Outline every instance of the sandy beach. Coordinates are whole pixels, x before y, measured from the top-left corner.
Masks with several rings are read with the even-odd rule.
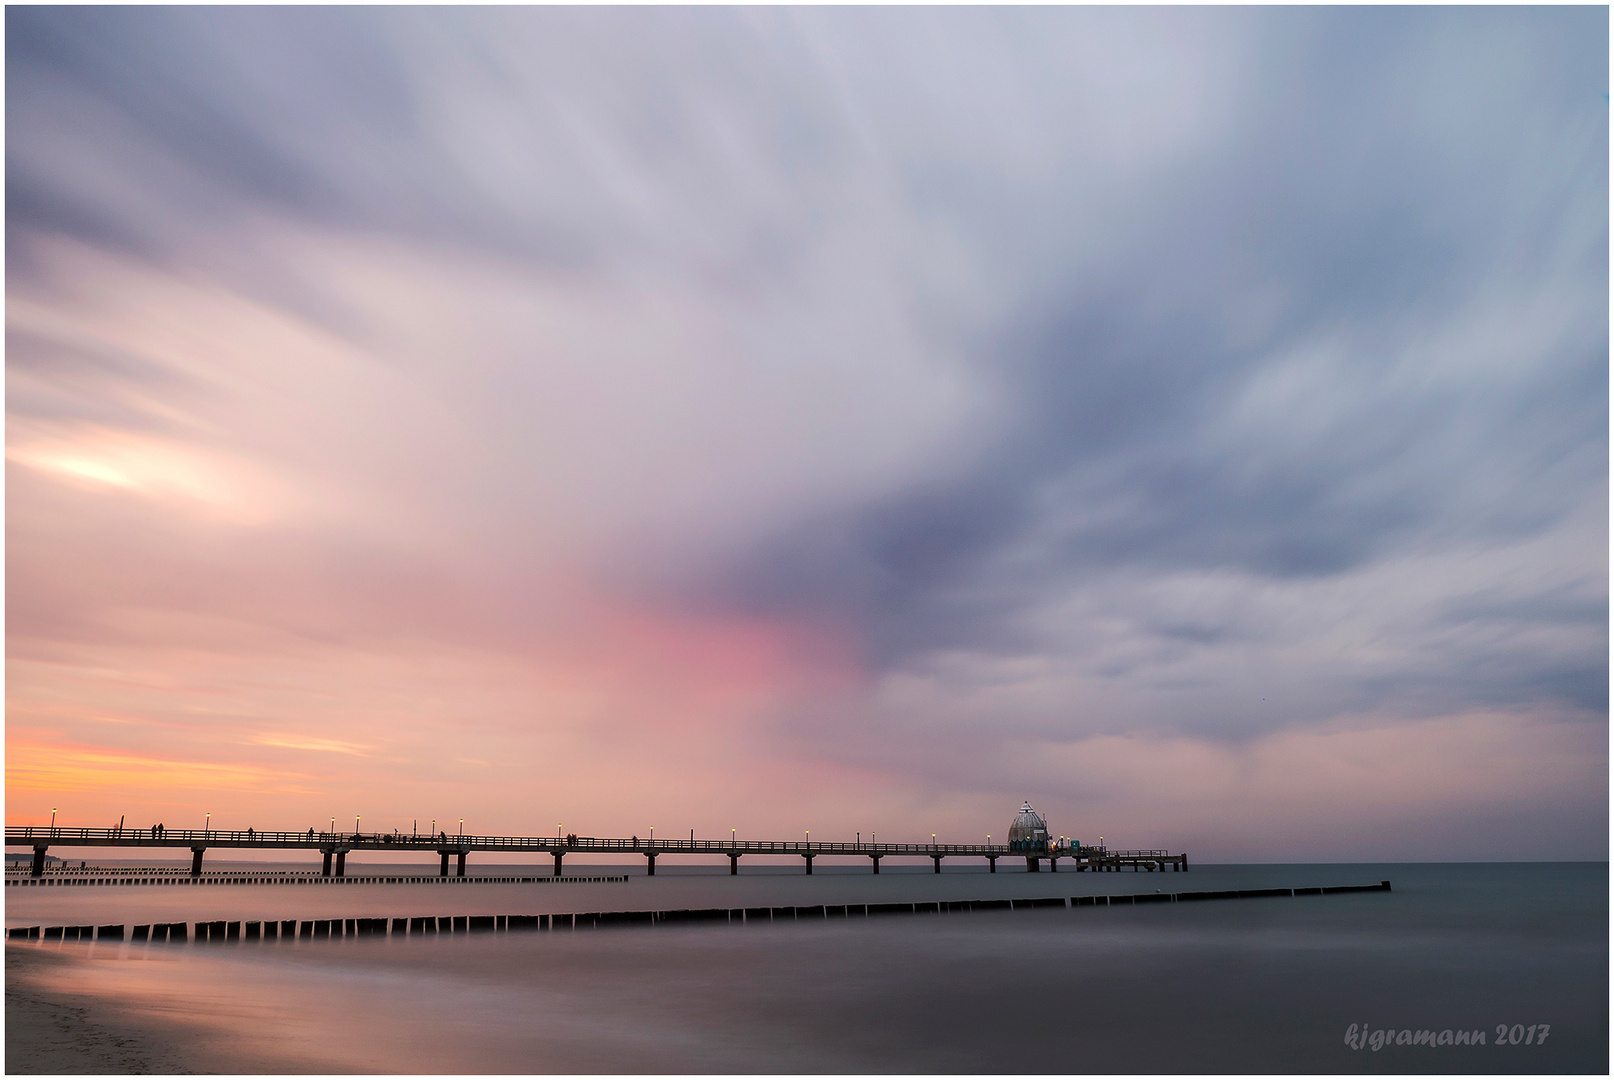
[[[321,1049],[213,984],[196,986],[169,979],[177,971],[165,964],[142,980],[129,965],[130,956],[89,956],[70,947],[60,950],[8,943],[6,947],[6,1032],[5,1071],[9,1074],[323,1074],[401,1070],[397,1063],[386,1069],[378,1058],[344,1054],[341,1047]]]
[[[49,976],[53,969],[78,962],[75,958],[9,945],[5,951],[5,1070],[12,1074],[169,1073],[192,1072],[158,1031],[142,1030],[128,1017],[117,1014],[97,999],[51,990]]]
[[[112,997],[68,989],[75,983],[94,982],[93,961],[82,956],[8,944],[5,951],[6,996],[5,1067],[6,1074],[66,1074],[319,1073],[352,1071],[342,1063],[294,1057],[241,1037],[226,1024],[192,1023],[164,1016],[163,1003],[148,1002],[124,1007]],[[193,1000],[183,1004],[195,1009],[203,1003]]]

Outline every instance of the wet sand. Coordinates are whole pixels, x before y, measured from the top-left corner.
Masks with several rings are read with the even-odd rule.
[[[63,1074],[323,1073],[349,1071],[327,1061],[310,1061],[236,1045],[219,1030],[164,1018],[159,1010],[120,1006],[102,996],[74,992],[60,984],[80,980],[92,962],[84,957],[7,944],[5,951],[5,1073],[18,1075]]]
[[[104,1002],[51,989],[49,976],[54,969],[77,962],[74,958],[9,946],[5,950],[5,1070],[13,1074],[174,1073],[193,1071],[167,1046],[161,1032],[142,1031],[125,1017],[112,1015]]]

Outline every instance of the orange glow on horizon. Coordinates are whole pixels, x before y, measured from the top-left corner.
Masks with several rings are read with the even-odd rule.
[[[306,775],[274,771],[256,765],[168,759],[76,744],[50,744],[7,740],[6,783],[8,795],[94,790],[99,792],[128,786],[146,791],[173,790],[297,794],[308,793]]]

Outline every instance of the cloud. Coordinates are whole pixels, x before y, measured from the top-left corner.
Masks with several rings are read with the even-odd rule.
[[[254,735],[250,741],[255,745],[304,750],[323,753],[334,753],[358,756],[363,756],[367,750],[365,745],[338,740],[302,735],[265,732]]]
[[[306,796],[309,792],[296,774],[242,763],[197,761],[183,758],[117,752],[94,746],[77,746],[54,740],[43,744],[8,737],[6,779],[7,790],[25,799],[90,793],[94,798],[116,797],[148,799],[152,793],[173,789],[222,795],[232,793],[264,793],[280,796]]]
[[[1441,847],[1446,859],[1488,861],[1502,853],[1534,848],[1538,859],[1552,859],[1592,849],[1607,836],[1597,814],[1607,803],[1607,755],[1602,733],[1590,725],[1503,714],[1466,714],[1413,722],[1366,718],[1317,730],[1290,731],[1235,745],[1197,739],[1104,736],[1062,744],[1014,744],[1004,751],[1031,766],[1040,784],[1070,800],[1076,821],[1089,833],[1111,826],[1105,839],[1115,846],[1142,846],[1148,836],[1170,837],[1174,849],[1214,850],[1231,861],[1418,859]],[[1124,798],[1133,808],[1120,823],[1107,809]]]
[[[129,716],[254,753],[275,770],[300,746],[328,790],[418,781],[449,761],[438,797],[482,787],[465,771],[543,762],[574,799],[608,781],[677,800],[656,769],[675,762],[713,790],[763,776],[785,823],[837,814],[823,792],[917,816],[976,813],[1017,781],[1013,766],[972,778],[1005,745],[1056,761],[1065,747],[1161,746],[1179,773],[1311,736],[1345,716],[1388,716],[1379,748],[1514,717],[1603,731],[1607,712],[1607,12],[1594,9],[1524,11],[243,9],[16,9],[8,10],[8,699],[25,727],[88,743],[86,714]],[[1535,771],[1520,807],[1559,805]],[[529,813],[522,799],[477,793],[492,813]],[[1296,750],[1293,767],[1329,780],[1320,758]]]

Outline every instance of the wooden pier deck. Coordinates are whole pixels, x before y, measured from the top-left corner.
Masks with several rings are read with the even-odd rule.
[[[1055,873],[1063,860],[1075,871],[1112,872],[1127,870],[1138,872],[1187,871],[1189,856],[1161,850],[1113,850],[1102,847],[1053,844],[1037,852],[1003,845],[901,844],[852,842],[667,839],[609,839],[569,835],[546,837],[448,835],[440,831],[436,836],[389,833],[276,832],[209,830],[105,829],[40,826],[6,826],[5,846],[33,848],[32,877],[43,876],[46,852],[52,848],[189,849],[192,854],[191,876],[201,875],[204,853],[212,848],[257,851],[309,850],[323,856],[322,876],[344,877],[347,855],[352,851],[433,852],[440,856],[439,877],[449,877],[451,859],[457,860],[457,876],[464,877],[470,852],[513,853],[543,852],[552,855],[554,876],[559,877],[566,854],[609,854],[642,856],[653,876],[657,859],[666,856],[724,856],[730,859],[730,873],[737,873],[740,858],[748,855],[795,856],[803,858],[806,873],[811,875],[816,857],[868,858],[876,875],[884,858],[930,858],[938,874],[945,858],[984,858],[995,874],[999,858],[1025,858],[1027,871],[1038,872],[1043,862]]]

